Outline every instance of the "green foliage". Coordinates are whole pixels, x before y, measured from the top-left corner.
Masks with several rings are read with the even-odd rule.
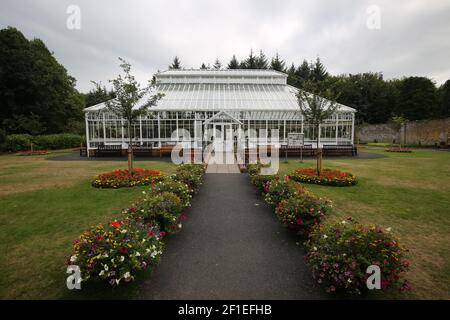
[[[267,203],[273,206],[277,206],[282,200],[302,194],[306,192],[305,188],[304,188],[298,183],[289,179],[286,175],[283,179],[273,179],[265,184],[265,191],[264,189],[265,194],[264,198]]]
[[[203,181],[204,166],[200,164],[184,164],[179,166],[178,166],[175,173],[172,177],[175,180],[183,183],[187,185],[191,194],[193,194],[197,192]]]
[[[439,88],[438,92],[439,102],[439,106],[438,115],[441,117],[450,117],[450,80],[448,80]]]
[[[58,149],[64,149],[78,147],[85,142],[85,138],[82,136],[74,134],[53,134],[51,135],[40,135],[33,138],[35,144],[37,149],[53,150]]]
[[[87,107],[95,105],[106,101],[115,98],[115,93],[111,90],[107,91],[106,86],[103,86],[99,83],[92,81],[93,85],[94,83],[94,88],[84,95],[85,101],[85,106]]]
[[[304,193],[281,201],[276,208],[275,212],[280,221],[285,225],[296,232],[299,235],[303,237],[308,237],[313,227],[320,223],[324,217],[328,214],[331,208],[331,202],[317,197],[309,193]]]
[[[131,125],[138,117],[146,113],[148,109],[153,106],[162,98],[162,94],[155,94],[148,97],[146,102],[140,106],[136,108],[138,104],[150,91],[153,86],[150,80],[147,87],[142,88],[131,73],[131,65],[123,59],[119,58],[121,62],[120,66],[124,72],[124,76],[120,75],[115,79],[110,80],[117,98],[111,100],[107,100],[106,103],[107,109],[117,116],[119,118],[125,119],[128,131],[128,135],[131,143],[132,142]]]
[[[122,221],[114,221],[107,227],[100,225],[93,227],[84,233],[74,242],[72,255],[68,260],[68,265],[74,265],[80,268],[82,278],[82,282],[97,280],[107,280],[111,285],[116,286],[134,280],[137,272],[148,268],[157,264],[163,251],[164,245],[159,235],[154,232],[154,227],[144,224],[139,220],[126,218]]]
[[[179,197],[175,193],[169,192],[162,192],[157,194],[152,193],[150,194],[146,194],[136,207],[136,214],[144,219],[144,221],[156,224],[164,231],[170,233],[180,230],[179,221],[183,206]]]
[[[16,134],[7,136],[3,148],[4,150],[13,152],[30,150],[31,146],[31,143],[33,143],[33,150],[48,150],[63,149],[70,148],[79,147],[81,143],[85,140],[83,136],[78,135],[74,134],[57,134],[32,136],[27,134]]]
[[[31,148],[31,144],[33,140],[33,136],[26,134],[16,134],[12,135],[8,135],[5,140],[4,146],[4,150],[8,151],[17,152],[17,151],[30,150]]]
[[[151,193],[158,194],[164,192],[171,192],[175,194],[180,198],[181,202],[184,207],[188,207],[190,205],[190,201],[192,197],[190,193],[189,187],[185,183],[172,179],[172,177],[168,177],[152,185]]]
[[[400,278],[403,272],[408,270],[409,262],[405,260],[405,250],[400,244],[398,239],[391,234],[390,230],[375,226],[366,227],[349,218],[339,223],[324,223],[318,226],[311,234],[311,238],[308,244],[307,260],[312,269],[313,276],[318,283],[325,286],[327,292],[342,292],[352,294],[360,294],[367,291],[366,280],[368,275],[366,271],[369,266],[375,265],[380,267],[381,275],[381,288],[385,289],[396,285],[402,289],[407,289],[407,283]]]
[[[270,68],[270,69],[282,72],[286,71],[285,70],[285,63],[280,57],[278,53],[279,52],[277,52],[274,58],[271,59]]]
[[[394,113],[401,114],[408,119],[412,120],[425,119],[434,117],[438,114],[437,91],[434,83],[429,78],[423,77],[408,77],[397,82],[398,96],[399,94],[398,103]]]
[[[235,55],[233,55],[233,56],[229,63],[228,64],[227,68],[230,69],[239,69],[240,65]]]
[[[172,63],[169,67],[170,70],[177,69],[175,70],[180,69],[182,68],[181,66],[181,62],[180,60],[176,55],[175,58],[174,58]]]
[[[82,96],[75,88],[75,79],[68,74],[66,69],[59,63],[40,39],[27,40],[21,32],[14,28],[10,27],[0,30],[0,97],[1,105],[0,112],[1,126],[7,134],[22,133],[36,134],[64,132],[73,127],[73,122],[83,122],[83,117],[82,109],[84,105]]]
[[[215,62],[213,66],[214,69],[216,70],[220,70],[222,67],[222,65],[218,58],[215,60]]]

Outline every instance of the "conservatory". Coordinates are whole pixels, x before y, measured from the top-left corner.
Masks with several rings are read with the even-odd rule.
[[[303,133],[304,143],[315,147],[317,133],[314,127],[303,121],[297,99],[298,89],[287,84],[287,74],[270,70],[170,70],[158,73],[155,77],[156,83],[154,91],[164,94],[158,104],[148,109],[147,113],[132,124],[130,132],[134,145],[156,149],[182,142],[187,143],[194,148],[205,148],[209,140],[222,141],[225,149],[230,150],[237,144],[253,145],[258,144],[266,144],[276,140],[280,145],[287,144],[289,133]],[[125,121],[109,111],[104,102],[85,109],[86,134],[88,155],[95,154],[95,150],[101,146],[115,146],[119,148],[126,149],[130,140]],[[352,145],[354,134],[354,119],[355,109],[339,104],[336,113],[320,125],[320,143],[324,145]]]

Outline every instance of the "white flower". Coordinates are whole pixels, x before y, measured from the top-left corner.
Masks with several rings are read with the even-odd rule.
[[[348,223],[344,220],[340,223],[344,224]]]
[[[101,270],[99,274],[99,276],[101,276],[106,272],[103,270]]]
[[[313,249],[315,251],[317,251],[317,247],[314,246]]]
[[[123,234],[127,233],[127,231],[128,230],[124,229],[122,230],[121,231],[122,235]]]
[[[141,191],[143,192],[141,193],[145,195],[147,193],[145,191]]]
[[[352,280],[350,278],[346,281],[349,283],[352,283]]]
[[[180,224],[182,223],[178,224],[178,228],[181,229],[182,228],[182,224]]]
[[[139,257],[140,256],[142,255],[138,252],[136,252],[135,256]]]
[[[125,280],[126,279],[130,277],[130,273],[128,272],[127,271],[124,275]]]
[[[70,258],[70,262],[76,262],[77,260],[77,256],[76,255],[72,255]]]
[[[122,262],[126,259],[125,258],[124,256],[120,256],[120,257],[119,261]]]
[[[109,270],[108,265],[104,264],[104,270],[107,271]]]
[[[388,232],[391,232],[392,228],[390,227],[386,228],[387,233]]]
[[[325,233],[323,236],[324,239],[327,239],[328,237]]]
[[[147,253],[151,251],[150,250],[149,248],[146,248],[146,251]]]

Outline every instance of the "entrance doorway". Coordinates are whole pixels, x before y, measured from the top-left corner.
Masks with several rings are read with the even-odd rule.
[[[214,134],[213,145],[215,152],[234,152],[234,140],[232,124],[228,123],[213,123]]]

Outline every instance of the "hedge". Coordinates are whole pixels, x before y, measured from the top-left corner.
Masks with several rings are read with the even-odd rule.
[[[30,150],[31,146],[31,143],[33,143],[33,149],[38,150],[42,150],[63,149],[70,148],[79,147],[81,143],[85,141],[84,137],[80,135],[63,133],[61,134],[57,134],[43,135],[33,136],[26,134],[20,134],[8,135],[2,148],[5,151],[9,151],[13,152]]]

